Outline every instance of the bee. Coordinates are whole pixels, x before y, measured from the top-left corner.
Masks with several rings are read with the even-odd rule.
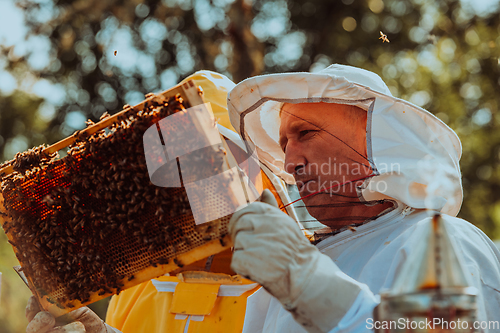
[[[155,214],[156,216],[163,215],[164,213],[164,211],[162,207],[160,206],[159,206],[156,211]]]
[[[356,227],[351,226],[347,226],[349,227],[347,228],[353,232],[355,232],[357,230]]]
[[[73,231],[76,232],[80,230],[82,228],[83,228],[85,221],[86,220],[82,219],[73,227]]]
[[[176,265],[180,268],[184,267],[184,263],[183,265],[177,258],[174,258],[173,261]]]
[[[108,112],[105,112],[101,115],[100,120],[101,120],[105,119],[111,116],[109,114]]]
[[[380,30],[380,35],[379,39],[382,39],[383,43],[386,42],[390,43],[389,39],[388,39],[387,35],[386,35],[381,31]]]
[[[160,265],[164,265],[169,263],[168,259],[164,258],[160,258],[159,257],[158,262]]]

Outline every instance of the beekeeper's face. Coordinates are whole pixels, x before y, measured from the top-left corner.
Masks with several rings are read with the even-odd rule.
[[[281,110],[280,143],[281,147],[285,153],[285,170],[294,176],[301,197],[311,195],[303,199],[310,214],[327,225],[334,225],[335,216],[352,216],[353,202],[360,204],[355,186],[360,185],[362,181],[346,184],[344,183],[365,177],[372,173],[367,157],[366,148],[366,130],[367,112],[355,106],[329,103],[312,103],[290,104],[286,103]],[[312,194],[330,187],[332,189],[316,194]],[[333,207],[337,209],[326,209]]]

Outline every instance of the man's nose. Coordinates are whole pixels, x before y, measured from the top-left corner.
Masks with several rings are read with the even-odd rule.
[[[307,161],[305,157],[300,152],[300,150],[296,149],[297,148],[292,145],[288,145],[286,150],[285,157],[285,171],[293,175],[295,175],[299,173],[301,169],[305,167],[307,163]]]

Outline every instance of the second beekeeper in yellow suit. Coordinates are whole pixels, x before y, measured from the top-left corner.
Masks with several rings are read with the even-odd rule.
[[[181,281],[174,272],[169,276],[163,276],[124,291],[119,295],[112,298],[107,313],[106,322],[124,333],[135,333],[140,332],[157,333],[168,332],[172,333],[219,332],[229,333],[234,332],[244,332],[253,333],[262,331],[263,320],[257,320],[266,313],[271,296],[255,282],[242,278],[234,278],[235,273],[230,269],[231,251],[226,251],[210,259],[211,265],[204,260],[183,268],[183,271],[196,270],[209,272]],[[212,111],[219,124],[219,131],[228,139],[239,139],[228,118],[226,96],[235,84],[225,76],[209,71],[199,71],[182,81],[193,80],[196,85],[202,88],[205,101],[211,104]],[[281,183],[270,172],[263,176],[263,188],[271,188],[278,199],[289,200]],[[273,178],[273,185],[269,184],[269,178]]]

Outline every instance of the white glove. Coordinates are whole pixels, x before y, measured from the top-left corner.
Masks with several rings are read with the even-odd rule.
[[[281,302],[285,309],[291,312],[297,322],[310,332],[328,332],[336,326],[354,302],[361,289],[361,284],[344,274],[333,262],[328,256],[322,254],[306,238],[295,221],[280,210],[274,197],[269,190],[265,190],[261,197],[260,202],[255,202],[236,212],[232,217],[229,224],[229,231],[234,244],[234,250],[231,267],[235,272],[261,284],[264,288]]]
[[[108,325],[91,310],[87,307],[83,307],[66,314],[56,319],[48,312],[42,311],[42,313],[34,296],[31,296],[27,305],[25,315],[29,322],[26,331],[28,333],[112,333],[122,333]]]

